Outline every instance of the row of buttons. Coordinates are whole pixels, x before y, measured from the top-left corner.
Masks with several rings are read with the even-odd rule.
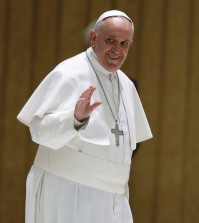
[[[113,208],[114,216],[118,215],[121,211],[120,202],[119,194],[118,196],[117,193],[114,197],[114,204]]]

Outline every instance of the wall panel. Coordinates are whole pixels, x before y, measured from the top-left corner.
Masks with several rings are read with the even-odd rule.
[[[115,2],[114,0],[101,1],[97,0],[90,0],[89,3],[89,10],[91,11],[87,11],[89,15],[89,20],[88,22],[95,20],[104,12],[108,10],[112,9],[113,6],[114,8]]]
[[[115,0],[115,7],[116,9],[124,11],[133,21],[134,25],[134,30],[135,28],[133,39],[133,44],[129,51],[128,57],[127,58],[122,68],[123,71],[127,73],[128,76],[136,81],[137,80],[138,70],[137,71],[138,67],[139,59],[138,61],[139,53],[139,36],[141,31],[140,26],[141,28],[140,24],[142,15],[140,12],[142,7],[142,1],[136,0],[132,1],[128,0],[124,0],[124,1],[117,0],[116,2]]]
[[[198,61],[199,55],[199,49],[198,45],[199,39],[199,20],[198,16],[199,10],[199,1],[194,0],[189,3],[191,4],[190,11],[190,21],[188,26],[190,35],[188,47],[189,51],[188,56],[189,65],[187,71],[187,93],[186,104],[185,131],[185,139],[184,148],[185,154],[183,168],[184,177],[184,181],[182,187],[182,198],[181,196],[182,204],[182,209],[183,217],[182,222],[184,223],[188,222],[193,223],[197,222],[199,207],[199,178],[198,174],[199,166],[199,151],[198,147],[199,143],[199,139],[198,135],[199,131],[198,118],[197,118],[199,111],[199,102],[198,98],[199,94],[199,74],[198,76],[199,69],[199,65]]]
[[[3,121],[4,113],[3,109],[4,105],[4,92],[5,88],[4,81],[6,76],[4,75],[6,71],[6,58],[5,60],[6,55],[7,37],[6,39],[8,32],[7,26],[8,24],[8,15],[9,5],[7,0],[7,2],[4,0],[5,1],[0,1],[0,30],[2,30],[2,32],[0,32],[0,196],[4,188],[3,187],[2,182],[1,184],[3,177],[3,171],[2,171],[4,167],[2,161],[3,163],[2,155],[3,151],[3,147],[4,129],[3,131],[4,123]],[[2,219],[3,213],[2,205],[0,205],[0,220]],[[2,199],[0,198],[0,203],[2,203]]]
[[[6,30],[7,37],[4,41],[6,49],[4,57],[4,67],[2,75],[4,75],[3,84],[3,111],[2,121],[3,135],[1,151],[1,189],[0,194],[1,200],[0,204],[1,222],[13,222],[17,221],[22,222],[24,221],[24,199],[25,181],[26,153],[26,136],[25,129],[20,127],[16,121],[16,111],[23,98],[27,91],[27,85],[29,77],[28,75],[23,75],[28,73],[30,63],[29,56],[30,36],[31,6],[31,0],[27,1],[23,1],[19,2],[15,1],[6,1],[7,7],[6,13],[8,13],[5,18],[7,19]],[[17,204],[16,201],[16,195],[17,197]]]
[[[58,5],[59,1],[54,0],[50,1],[44,0],[45,1],[33,0],[32,11],[33,9],[31,24],[31,50],[30,54],[31,62],[29,73],[25,74],[30,76],[28,93],[31,95],[41,81],[51,70],[56,65],[57,59],[57,35],[60,35],[57,31],[58,9]],[[27,143],[27,169],[29,169],[32,164],[35,153],[36,153],[37,145],[29,140]],[[24,104],[27,99],[22,103]]]
[[[5,58],[6,54],[7,36],[7,23],[8,19],[6,19],[6,15],[8,15],[7,8],[8,8],[6,2],[7,1],[1,1],[0,4],[0,30],[2,30],[2,32],[0,32],[0,118],[0,154],[2,150],[3,132],[3,110],[4,92],[4,83],[5,75],[4,75],[6,67],[6,62]],[[0,159],[1,161],[1,157],[0,155]]]
[[[132,176],[131,177],[133,183],[132,186],[132,203],[135,221],[148,223],[149,222],[154,222],[154,218],[157,210],[154,207],[156,200],[155,194],[158,166],[157,158],[158,152],[157,138],[159,123],[159,107],[161,103],[160,93],[161,89],[160,84],[161,84],[162,68],[161,64],[162,54],[164,49],[163,36],[163,27],[162,29],[164,18],[164,2],[154,0],[152,1],[142,1],[139,6],[138,23],[137,32],[138,32],[136,44],[138,44],[137,48],[136,61],[136,78],[138,85],[139,93],[153,132],[154,138],[147,142],[141,143],[140,147],[133,158]],[[140,210],[145,209],[145,215]],[[155,5],[157,7],[151,7],[151,5]]]
[[[33,53],[32,70],[31,69],[33,79],[32,86],[32,90],[36,88],[40,82],[46,75],[56,64],[56,49],[57,41],[56,43],[57,37],[57,21],[58,17],[57,12],[57,7],[58,1],[54,0],[50,1],[46,0],[42,1],[36,0],[34,3],[34,14],[32,27],[33,43],[32,49]]]
[[[183,149],[183,141],[184,137],[183,133],[184,127],[183,122],[185,115],[186,84],[187,56],[187,48],[188,34],[187,30],[189,19],[189,1],[185,0],[181,2],[181,10],[179,10],[179,2],[167,1],[167,27],[165,35],[166,35],[166,47],[164,63],[164,76],[165,74],[163,89],[163,99],[164,103],[162,105],[162,120],[160,144],[160,158],[159,174],[157,196],[158,211],[157,212],[157,222],[181,222],[181,205],[180,207],[181,197],[182,169],[184,152]]]

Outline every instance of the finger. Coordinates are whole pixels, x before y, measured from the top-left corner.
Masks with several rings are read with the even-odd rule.
[[[95,109],[100,105],[103,103],[101,102],[95,102],[90,106],[90,110],[91,112]]]
[[[84,105],[88,104],[88,100],[87,100],[84,98],[79,98],[79,100],[77,102],[77,106],[79,107],[86,106]]]
[[[88,99],[90,100],[93,94],[96,89],[96,87],[93,87],[88,94]]]
[[[84,96],[86,99],[90,101],[91,97],[92,97],[93,93],[94,92],[96,88],[92,86],[85,92]]]
[[[80,97],[81,98],[86,98],[89,93],[93,87],[94,86],[91,86],[83,92]]]
[[[86,99],[90,101],[92,96],[93,96],[93,94],[96,89],[96,87],[91,87],[93,88],[89,88],[91,89],[87,92]]]
[[[78,101],[84,101],[86,99],[84,97],[80,97]]]

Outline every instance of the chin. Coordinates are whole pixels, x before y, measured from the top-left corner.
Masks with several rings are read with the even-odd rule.
[[[119,65],[107,65],[107,68],[106,69],[111,72],[114,72],[118,70],[118,68],[119,70],[121,66]]]
[[[112,66],[108,65],[110,66],[105,66],[105,69],[110,72],[114,72],[118,70],[119,69],[115,66]]]

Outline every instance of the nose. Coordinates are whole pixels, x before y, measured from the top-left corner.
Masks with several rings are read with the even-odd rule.
[[[113,49],[114,53],[118,53],[118,55],[121,49],[120,45],[118,44],[114,44],[112,48],[112,51]]]

